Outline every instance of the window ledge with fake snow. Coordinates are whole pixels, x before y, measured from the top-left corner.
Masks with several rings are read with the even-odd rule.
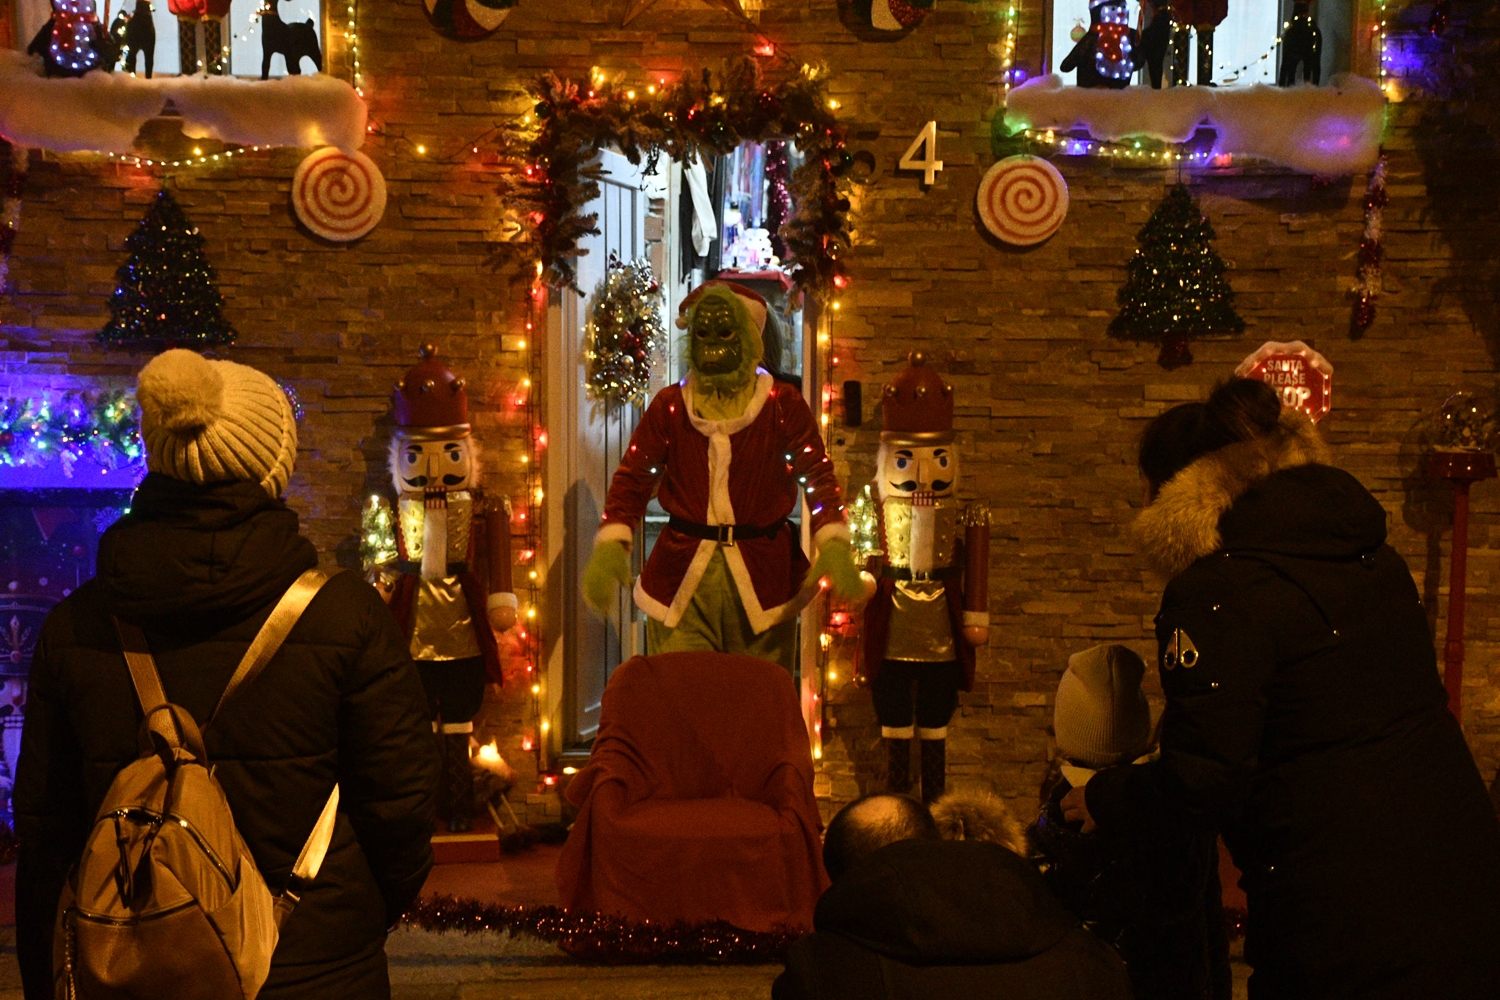
[[[367,106],[347,82],[321,74],[286,77],[268,81],[204,76],[162,77],[149,80],[124,73],[93,72],[79,78],[43,77],[39,58],[0,49],[0,133],[16,144],[61,152],[132,153],[142,125],[169,109],[181,116],[183,133],[188,137],[244,145],[310,148],[331,145],[351,154],[364,143]]]
[[[1200,126],[1211,126],[1217,134],[1214,152],[1259,157],[1290,168],[1328,176],[1365,171],[1377,162],[1383,128],[1385,98],[1376,82],[1345,73],[1334,78],[1331,86],[1176,87],[1158,90],[1137,86],[1119,90],[1066,87],[1059,75],[1040,77],[1010,91],[1004,120],[1010,130],[1086,130],[1095,139],[1106,143],[1140,137],[1170,143],[1188,142]]]

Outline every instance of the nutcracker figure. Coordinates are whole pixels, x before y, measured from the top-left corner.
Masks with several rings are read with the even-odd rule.
[[[959,476],[959,457],[954,444],[952,387],[915,352],[908,367],[883,391],[883,427],[877,458],[879,551],[865,567],[875,592],[864,611],[864,672],[871,684],[874,706],[889,753],[889,790],[910,791],[911,738],[921,738],[921,799],[930,803],[944,793],[947,725],[958,704],[958,692],[972,690],[976,648],[988,642],[989,513],[981,503],[965,507],[954,494]]]
[[[475,806],[469,755],[473,720],[481,708],[486,680],[502,683],[496,632],[514,626],[518,601],[512,589],[508,498],[487,501],[480,485],[476,448],[468,418],[465,382],[438,360],[434,344],[421,348],[421,361],[407,372],[392,396],[396,428],[389,456],[398,497],[395,528],[397,558],[386,578],[392,612],[408,637],[427,695],[435,732],[440,735],[444,762],[437,809],[450,831],[469,830]]]

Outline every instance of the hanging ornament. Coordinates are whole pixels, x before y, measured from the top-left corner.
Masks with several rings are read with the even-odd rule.
[[[1351,322],[1354,334],[1362,334],[1373,323],[1375,316],[1374,301],[1380,293],[1382,281],[1383,237],[1383,210],[1388,200],[1385,180],[1386,160],[1384,154],[1370,172],[1365,199],[1365,224],[1358,252],[1357,280],[1351,291],[1356,300]]]
[[[1069,194],[1066,180],[1050,162],[1031,155],[1016,155],[1000,160],[989,169],[981,181],[978,192],[978,209],[983,224],[996,238],[1015,246],[1031,246],[1047,240],[1060,228],[1069,208]]]
[[[299,220],[315,234],[330,241],[347,242],[361,238],[373,230],[383,216],[387,198],[386,186],[380,170],[364,153],[356,152],[350,156],[331,146],[316,150],[300,163],[294,175],[292,186],[292,205]]]
[[[440,34],[456,40],[471,41],[489,36],[503,24],[518,0],[424,0],[429,19]]]
[[[923,21],[934,5],[934,0],[839,0],[844,17],[852,17],[855,24],[886,32],[903,32],[912,29]]]
[[[7,291],[8,270],[20,219],[21,199],[26,180],[28,165],[28,154],[25,147],[11,144],[0,137],[0,295]]]
[[[652,359],[666,349],[666,335],[660,308],[660,289],[649,262],[643,258],[624,263],[612,255],[604,279],[596,290],[585,332],[584,348],[586,384],[590,396],[612,407],[625,403],[641,403],[648,394]]]

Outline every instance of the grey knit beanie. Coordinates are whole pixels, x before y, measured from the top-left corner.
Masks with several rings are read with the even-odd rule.
[[[286,488],[293,469],[298,440],[291,402],[273,379],[254,368],[227,361],[207,359],[189,350],[172,349],[154,358],[139,372],[137,398],[142,410],[142,433],[150,471],[198,484],[241,480],[259,484],[271,497],[279,497]]]
[[[1133,761],[1147,751],[1150,739],[1150,708],[1140,686],[1145,669],[1142,659],[1130,649],[1118,644],[1096,646],[1071,656],[1057,691],[1054,712],[1054,732],[1060,756],[1075,764],[1096,769]]]

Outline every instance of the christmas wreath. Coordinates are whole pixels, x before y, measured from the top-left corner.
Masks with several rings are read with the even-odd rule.
[[[525,238],[496,246],[502,255],[526,246],[549,283],[578,290],[573,262],[581,237],[598,233],[596,216],[581,212],[599,194],[597,152],[611,146],[652,173],[663,153],[674,159],[729,153],[743,142],[794,141],[805,159],[789,182],[795,210],[780,229],[796,286],[823,297],[847,283],[843,255],[851,243],[845,219],[851,205],[839,188],[854,159],[845,146],[845,130],[834,116],[821,69],[805,65],[772,81],[764,78],[758,61],[747,58],[732,62],[717,82],[707,69],[696,75],[686,72],[674,83],[626,84],[597,75],[586,84],[547,74],[534,86],[535,108],[511,133],[511,146],[525,161],[506,184],[506,193],[528,209],[518,214]]]
[[[586,384],[590,396],[612,407],[625,403],[641,403],[648,393],[652,357],[666,349],[666,335],[660,308],[660,290],[649,262],[644,259],[624,262],[612,256],[604,279],[597,288],[586,326],[584,347]]]

